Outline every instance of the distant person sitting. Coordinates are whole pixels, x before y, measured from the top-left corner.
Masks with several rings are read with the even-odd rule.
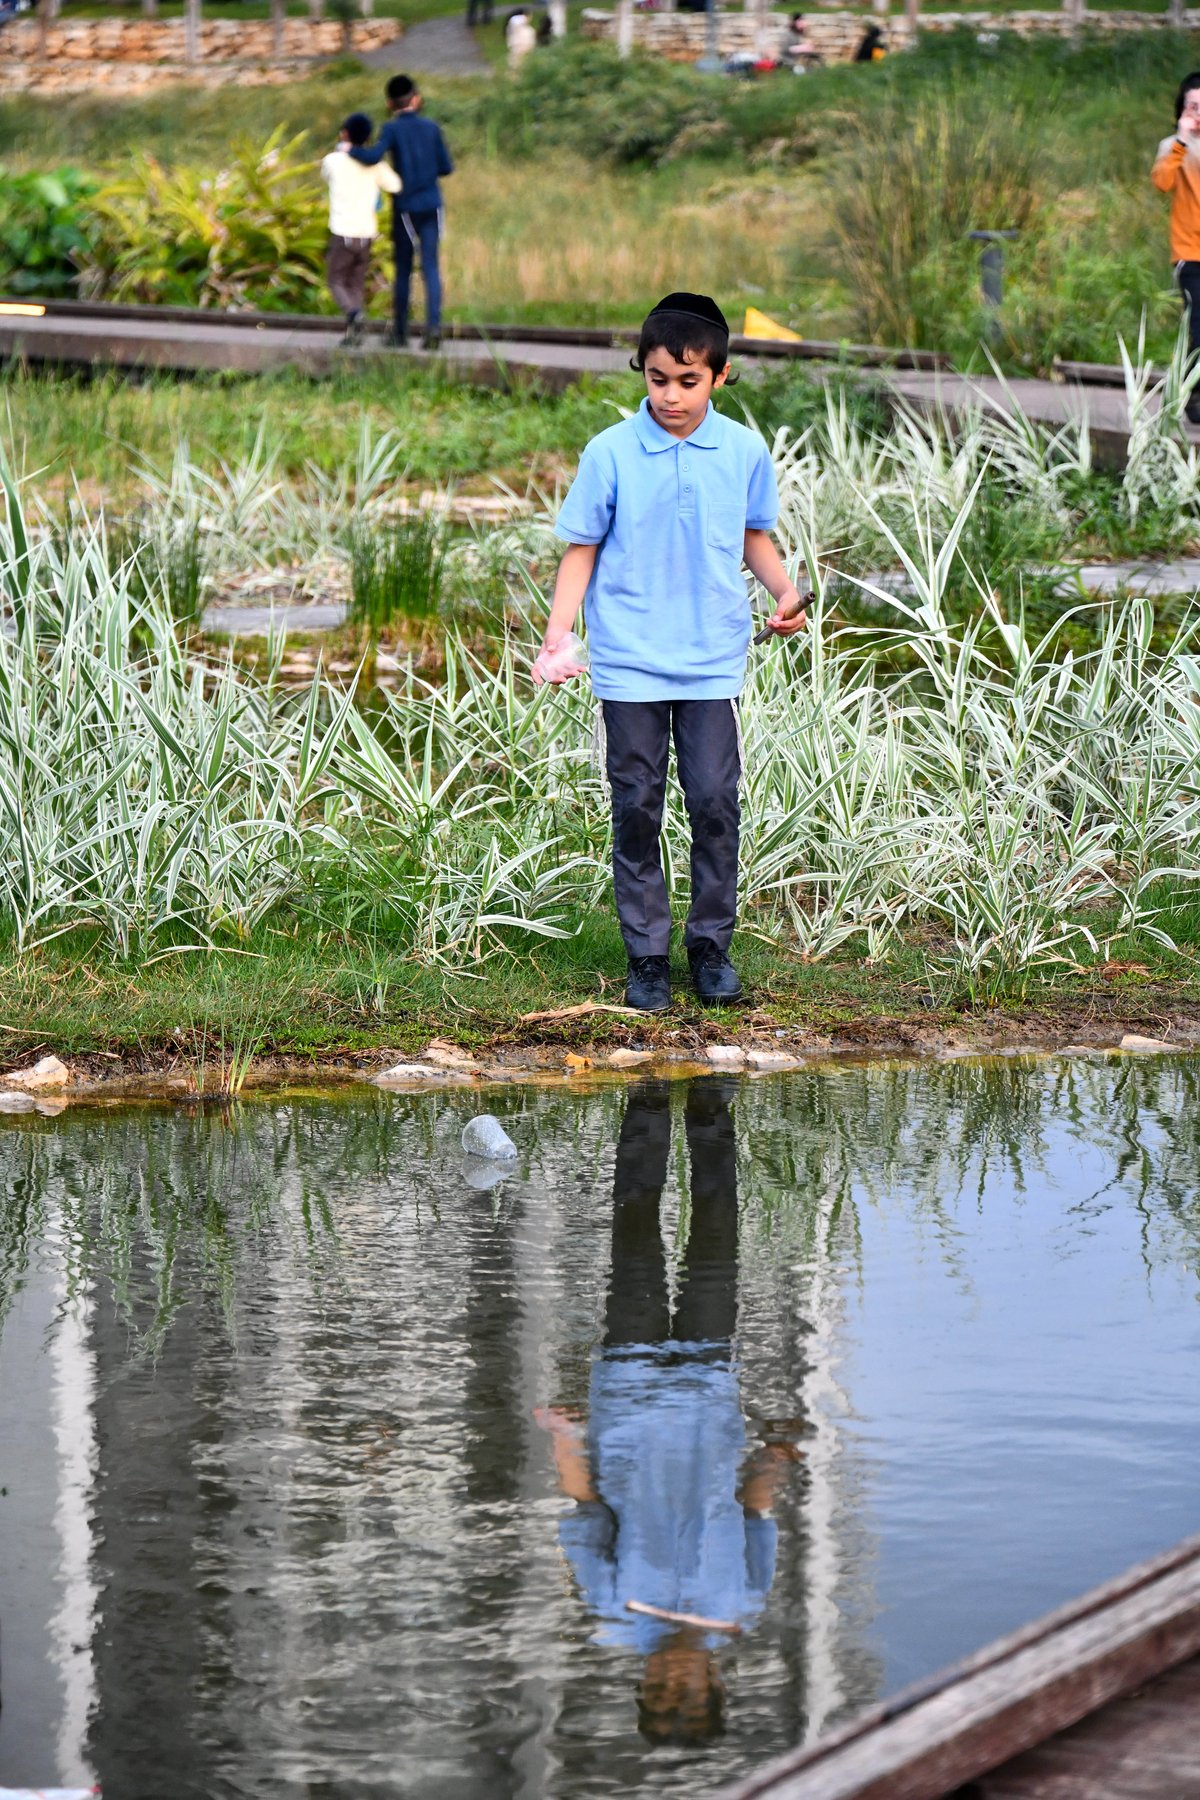
[[[347,320],[342,345],[349,347],[361,341],[366,284],[373,244],[378,232],[378,210],[381,192],[398,194],[401,181],[387,162],[365,168],[348,154],[353,146],[367,145],[373,131],[372,120],[363,113],[350,114],[341,127],[338,148],[323,159],[320,173],[329,190],[329,241],[326,254],[326,269],[330,292]]]
[[[421,96],[415,82],[404,74],[390,79],[385,90],[390,116],[373,148],[352,146],[348,154],[356,161],[371,168],[389,155],[403,188],[393,203],[393,238],[395,261],[394,319],[390,343],[401,348],[407,344],[412,270],[415,256],[419,250],[426,302],[425,350],[440,347],[442,294],[439,252],[443,213],[439,179],[453,172],[453,165],[439,126],[420,115]]]
[[[886,47],[881,26],[872,22],[867,27],[852,59],[856,63],[868,63],[880,61],[886,56]]]
[[[1156,187],[1171,197],[1169,226],[1170,252],[1187,319],[1190,350],[1194,362],[1200,355],[1200,72],[1192,72],[1183,79],[1176,98],[1176,131],[1160,143],[1151,176]],[[1186,404],[1186,415],[1190,423],[1200,424],[1200,393],[1193,392]]]
[[[491,24],[493,13],[492,0],[468,0],[467,15],[467,22],[468,28],[474,28],[477,24]]]
[[[512,71],[518,69],[530,52],[537,46],[537,33],[526,12],[521,8],[510,13],[506,26],[505,37],[509,67]]]

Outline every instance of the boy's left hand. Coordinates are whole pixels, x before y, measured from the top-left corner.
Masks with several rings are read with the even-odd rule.
[[[807,619],[798,590],[792,589],[790,593],[786,593],[779,599],[775,612],[766,623],[767,628],[775,635],[786,636],[794,635],[806,628]]]

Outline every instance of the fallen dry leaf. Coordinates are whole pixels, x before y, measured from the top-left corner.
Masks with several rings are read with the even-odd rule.
[[[593,1065],[591,1058],[568,1052],[565,1059],[567,1067],[573,1069],[590,1069]]]

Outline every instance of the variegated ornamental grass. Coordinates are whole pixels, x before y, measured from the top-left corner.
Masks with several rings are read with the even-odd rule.
[[[1071,475],[1089,455],[1085,431],[1041,435],[1019,416],[970,422],[954,439],[913,419],[888,438],[860,430],[832,400],[824,429],[774,443],[784,501],[781,532],[799,580],[818,594],[809,635],[755,650],[741,710],[745,743],[743,894],[746,925],[814,958],[850,944],[876,959],[916,935],[932,966],[975,993],[1010,991],[1032,970],[1093,957],[1117,931],[1158,931],[1151,885],[1194,881],[1200,866],[1200,613],[1193,608],[1165,643],[1145,602],[1081,607],[1045,631],[1026,624],[1021,566],[973,570],[963,558],[991,470],[1043,509],[1066,505]],[[199,663],[181,642],[158,579],[113,558],[102,520],[26,535],[19,493],[8,484],[0,577],[13,628],[0,638],[0,917],[23,951],[81,924],[94,928],[98,952],[147,957],[198,944],[244,945],[257,927],[396,934],[416,959],[461,969],[575,927],[607,894],[608,804],[593,754],[593,705],[586,684],[535,692],[527,675],[547,597],[532,577],[519,601],[525,621],[482,657],[449,625],[443,679],[427,682],[410,669],[365,712],[320,677],[300,698],[224,664]],[[357,472],[299,506],[271,476],[269,452],[208,486],[184,463],[160,484],[153,515],[159,534],[197,518],[239,558],[258,532],[336,541],[352,513],[380,509],[398,447],[365,437]],[[1123,493],[1131,511],[1169,475],[1181,510],[1196,505],[1196,458],[1145,405]],[[855,617],[835,616],[831,548],[858,543]],[[687,825],[673,795],[663,837],[673,888],[686,885]],[[1073,623],[1088,615],[1088,650],[1071,649]],[[1133,358],[1130,381],[1148,393],[1144,365]]]

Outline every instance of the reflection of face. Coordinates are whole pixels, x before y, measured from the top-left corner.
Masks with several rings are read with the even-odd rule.
[[[724,1728],[724,1691],[715,1654],[684,1632],[667,1641],[647,1657],[639,1696],[639,1728],[651,1741],[699,1744],[721,1734]]]

